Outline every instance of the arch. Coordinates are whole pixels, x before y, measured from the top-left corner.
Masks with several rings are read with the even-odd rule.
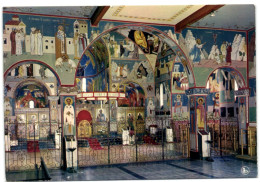
[[[92,117],[90,112],[86,110],[81,110],[78,114],[76,118],[76,121],[77,127],[78,125],[82,120],[86,120],[90,122],[88,123],[92,123]]]
[[[207,78],[205,85],[206,88],[207,84],[207,83],[209,79],[209,78],[213,72],[217,70],[218,69],[224,68],[228,68],[233,69],[236,73],[237,71],[238,76],[239,75],[243,82],[244,88],[246,87],[246,83],[244,78],[242,74],[239,72],[241,71],[239,71],[233,67],[229,66],[224,66],[216,68],[212,71],[211,71]]]
[[[50,66],[44,62],[37,60],[22,60],[20,61],[19,61],[11,65],[4,73],[4,81],[5,81],[8,74],[10,70],[11,70],[19,65],[19,64],[24,63],[32,63],[41,64],[45,66],[49,69],[50,69],[57,79],[60,86],[61,84],[60,78],[55,70]]]
[[[14,90],[12,96],[14,99],[15,97],[15,93],[18,87],[25,82],[32,81],[37,82],[45,87],[48,92],[49,97],[51,92],[51,91],[47,85],[42,81],[37,79],[32,78],[28,78],[30,79],[23,80],[19,82],[15,85]]]
[[[164,32],[155,28],[148,26],[147,26],[140,24],[128,24],[126,25],[122,25],[116,26],[110,29],[104,31],[100,34],[93,40],[88,45],[83,52],[80,59],[81,60],[84,54],[95,41],[101,38],[105,34],[117,29],[122,28],[126,28],[126,27],[130,29],[133,28],[137,29],[137,27],[141,27],[144,29],[141,31],[145,31],[151,33],[149,34],[157,35],[153,32],[158,32],[158,33],[157,37],[160,34],[164,35],[159,37],[162,38],[160,39],[166,38],[170,40],[171,42],[175,44],[178,49],[177,50],[173,50],[172,46],[168,46],[175,52],[177,51],[179,52],[178,56],[179,56],[181,60],[181,56],[182,57],[186,60],[186,63],[185,63],[189,69],[191,71],[194,82],[194,86],[196,86],[196,82],[192,67],[191,68],[190,62],[189,60],[180,46],[170,37]],[[78,69],[80,62],[80,60],[78,64],[76,70]],[[148,58],[146,57],[149,63],[151,64]],[[76,77],[77,71],[75,73],[75,79]],[[76,82],[77,81],[74,81],[74,86]],[[189,82],[190,84],[190,80],[188,77]],[[168,44],[170,44],[166,42],[167,41],[164,41]],[[185,70],[187,73],[186,67]],[[110,61],[110,57],[109,55],[109,59]]]
[[[25,86],[37,84],[37,86],[39,86],[38,84],[40,84],[41,89],[45,90],[45,88],[47,92],[47,96],[49,96],[51,91],[48,88],[45,84],[41,82],[36,79],[30,79],[26,80],[23,80],[16,84],[14,88],[15,88],[12,94],[12,96],[15,100],[15,105],[16,105],[15,108],[19,108],[19,106],[20,104],[17,103],[22,103],[25,98],[25,104],[27,103],[29,108],[36,108],[36,103],[37,105],[38,101],[40,102],[39,104],[39,108],[45,107],[48,106],[48,101],[45,95],[45,93],[43,96],[39,96],[45,98],[43,102],[47,104],[42,105],[42,102],[37,99],[36,95],[32,96],[31,91],[26,94],[22,99],[18,99],[20,98],[15,94],[19,93],[17,91],[18,87],[24,88],[23,87]],[[34,89],[32,92],[35,91]],[[27,99],[28,102],[26,102]],[[32,104],[33,101],[33,106]],[[38,92],[37,90],[36,92]],[[27,83],[29,84],[26,84]],[[35,92],[34,93],[35,95]],[[31,107],[32,106],[34,107]]]

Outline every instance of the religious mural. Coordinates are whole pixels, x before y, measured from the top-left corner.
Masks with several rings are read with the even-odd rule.
[[[187,121],[189,117],[188,110],[188,97],[184,94],[172,94],[172,116],[174,121]]]
[[[107,121],[110,121],[111,135],[121,137],[123,130],[128,130],[133,134],[137,129],[142,135],[154,121],[148,122],[147,118],[154,118],[156,111],[161,110],[171,111],[171,118],[175,124],[183,121],[190,122],[190,131],[194,134],[198,129],[205,129],[206,120],[216,120],[220,118],[235,117],[237,112],[241,121],[241,127],[247,121],[246,114],[246,97],[241,97],[235,101],[235,90],[249,86],[250,90],[249,105],[249,122],[256,122],[256,87],[255,30],[248,31],[248,43],[246,39],[247,33],[243,31],[213,30],[209,29],[186,28],[180,34],[176,34],[173,27],[152,25],[132,25],[120,22],[100,21],[99,26],[95,27],[90,26],[90,21],[85,19],[20,15],[4,13],[3,17],[4,61],[4,71],[9,71],[6,75],[4,87],[5,98],[4,103],[4,116],[9,119],[16,114],[19,125],[12,124],[8,125],[13,141],[17,136],[31,139],[39,126],[33,120],[38,120],[44,123],[51,119],[56,122],[54,130],[58,132],[58,127],[62,126],[64,135],[76,135],[76,119],[75,115],[79,109],[87,108],[94,121],[78,123],[81,129],[78,136],[85,137],[102,136],[108,129]],[[110,113],[108,113],[108,101],[102,107],[100,101],[79,101],[73,96],[62,96],[60,101],[48,102],[48,96],[59,96],[58,87],[62,85],[76,88],[76,92],[93,92],[98,91],[126,92],[126,99],[111,100]],[[30,109],[30,103],[36,108],[51,108],[50,115],[43,113],[36,116],[19,113],[15,113],[16,109]],[[207,96],[188,96],[184,93],[192,89],[207,90]],[[22,84],[14,90],[18,83],[28,79],[34,83]],[[36,82],[31,80],[40,80],[46,84],[46,88]],[[23,60],[37,60],[18,64],[14,64]],[[23,125],[28,126],[28,132],[24,131]],[[17,97],[13,99],[14,91]],[[41,133],[36,133],[37,138]],[[247,72],[247,60],[249,68]],[[96,127],[90,125],[94,123]]]
[[[196,117],[197,125],[199,129],[205,129],[206,121],[206,106],[205,108],[206,103],[204,102],[206,102],[205,97],[199,96],[197,97],[196,98]]]
[[[45,87],[44,87],[40,85],[31,84],[28,84],[24,85],[20,86],[22,87],[17,88],[16,93],[16,108],[43,108],[48,107],[48,102],[47,95],[48,97],[48,92]]]
[[[255,37],[255,29],[251,30],[248,34],[249,39],[248,48],[248,58],[249,74],[248,72],[249,80],[250,93],[249,98],[249,122],[256,122],[256,92],[257,94],[256,87],[256,60]]]
[[[172,93],[184,93],[189,87],[189,83],[187,75],[184,69],[182,64],[180,63],[174,63],[172,74],[172,89]]]
[[[66,136],[71,135],[75,136],[76,132],[75,121],[75,102],[74,98],[67,96],[65,97],[63,97],[63,101],[64,105],[63,110],[63,119],[64,123],[63,125],[64,135]]]
[[[145,105],[145,93],[142,87],[135,83],[131,82],[127,84],[125,84],[125,88],[126,98],[124,99],[120,99],[118,102],[118,106],[121,107],[144,107]]]

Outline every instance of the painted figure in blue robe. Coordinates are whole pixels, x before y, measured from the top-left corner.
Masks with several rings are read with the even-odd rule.
[[[192,57],[193,57],[193,63],[197,63],[200,64],[201,59],[201,55],[203,55],[202,51],[201,50],[203,46],[205,43],[203,44],[201,44],[201,40],[200,39],[196,39],[196,43],[193,48],[192,48],[190,53],[189,56]]]

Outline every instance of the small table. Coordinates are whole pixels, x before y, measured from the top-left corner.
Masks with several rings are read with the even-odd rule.
[[[67,149],[71,152],[72,156],[72,165],[71,170],[69,170],[70,173],[74,173],[78,172],[74,169],[73,162],[73,152],[77,149],[75,148],[69,148]]]

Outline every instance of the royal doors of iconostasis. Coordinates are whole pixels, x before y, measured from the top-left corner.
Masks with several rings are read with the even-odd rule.
[[[28,62],[30,63],[22,63],[18,64],[12,68],[6,73],[5,82],[5,96],[4,105],[5,127],[5,138],[6,170],[19,170],[34,169],[36,164],[40,166],[41,157],[43,158],[47,166],[53,168],[60,167],[61,159],[60,128],[61,126],[60,121],[58,101],[57,90],[58,83],[56,77],[50,69],[43,65]]]

